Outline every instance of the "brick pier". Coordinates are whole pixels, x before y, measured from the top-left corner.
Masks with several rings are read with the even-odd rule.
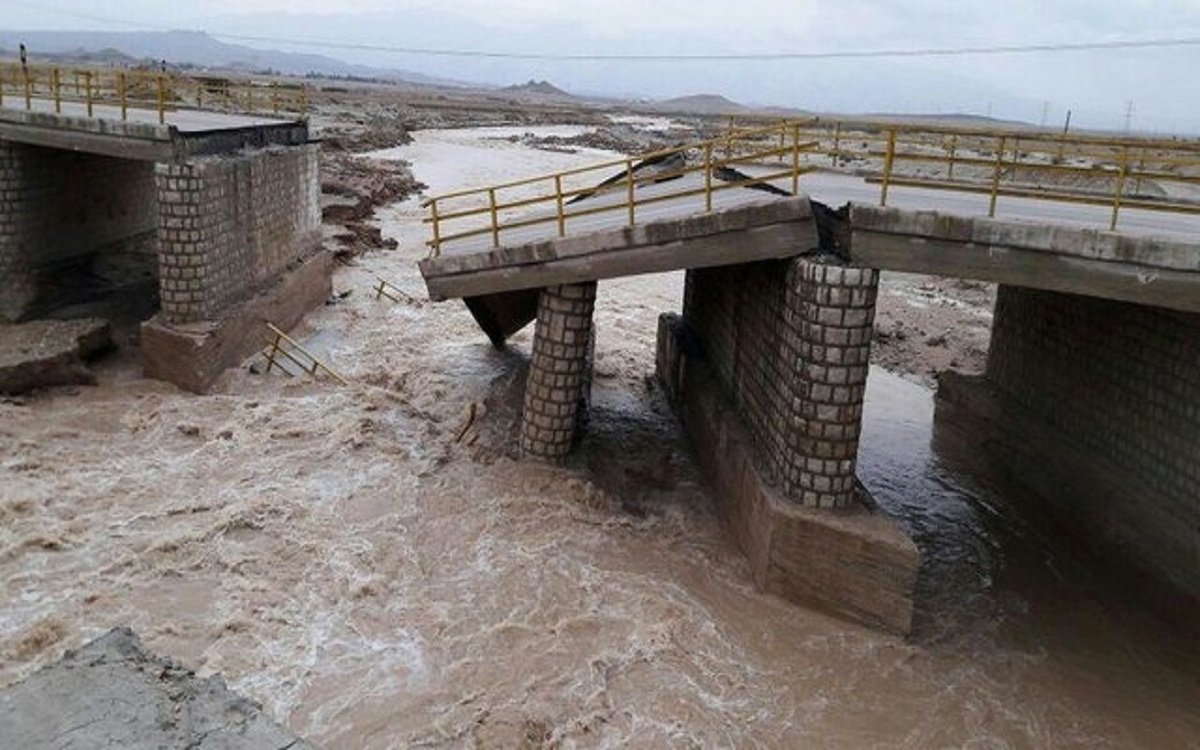
[[[581,418],[580,405],[586,401],[586,392],[590,387],[589,356],[596,282],[547,287],[540,292],[531,363],[525,393],[520,442],[523,455],[550,460],[559,460],[568,454],[574,442]]]
[[[919,555],[914,545],[891,521],[875,513],[855,474],[878,280],[877,270],[843,266],[839,261],[799,258],[687,271],[683,317],[667,313],[659,321],[657,372],[690,437],[699,467],[714,488],[719,509],[748,559],[759,588],[898,633],[910,630]]]

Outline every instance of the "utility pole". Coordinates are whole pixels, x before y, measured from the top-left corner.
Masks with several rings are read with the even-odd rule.
[[[1124,125],[1124,131],[1126,135],[1129,135],[1131,131],[1131,126],[1134,108],[1134,100],[1130,100],[1127,102]]]

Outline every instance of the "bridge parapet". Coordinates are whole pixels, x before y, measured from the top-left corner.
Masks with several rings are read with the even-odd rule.
[[[102,116],[127,121],[140,112],[154,112],[160,125],[166,123],[170,113],[181,108],[203,109],[240,114],[304,115],[308,106],[307,88],[302,84],[263,78],[212,76],[191,76],[145,68],[72,68],[0,62],[0,106],[30,111],[49,110],[59,115],[71,110],[90,117]]]

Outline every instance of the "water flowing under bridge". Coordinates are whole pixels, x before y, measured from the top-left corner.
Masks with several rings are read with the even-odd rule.
[[[1123,560],[1194,599],[1200,590],[1200,376],[1200,143],[1184,141],[808,119],[724,132],[716,138],[590,167],[429,198],[430,252],[420,266],[432,299],[462,298],[495,345],[536,319],[520,443],[526,455],[561,460],[577,440],[590,379],[591,319],[597,280],[686,268],[682,315],[666,314],[659,320],[658,376],[683,421],[722,510],[761,587],[893,630],[908,630],[919,554],[904,534],[874,511],[854,472],[879,273],[893,269],[1000,283],[988,369],[980,379],[943,378],[938,407],[981,422],[1010,446],[1009,467],[1049,494],[1063,517]]]

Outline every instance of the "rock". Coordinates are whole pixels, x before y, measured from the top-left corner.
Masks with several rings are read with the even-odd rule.
[[[297,738],[265,717],[259,704],[231,692],[220,675],[202,679],[175,662],[148,654],[137,637],[129,628],[117,628],[24,680],[0,691],[0,747],[33,750],[68,747],[83,750],[120,747],[129,750],[168,748],[195,748],[202,750],[315,750],[315,746]]]
[[[112,346],[111,328],[107,321],[93,318],[72,320],[42,320],[10,325],[0,325],[0,393],[16,394],[47,386],[96,383],[94,375],[86,366],[85,360],[100,351]]]

